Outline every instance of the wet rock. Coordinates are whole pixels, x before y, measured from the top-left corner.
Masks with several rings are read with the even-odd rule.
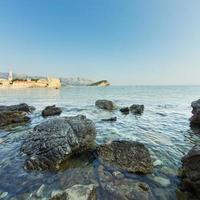
[[[88,185],[75,185],[67,189],[63,192],[55,195],[51,198],[48,200],[96,200],[97,198],[96,190],[96,186],[92,184]]]
[[[1,111],[0,114],[0,127],[8,125],[13,124],[25,123],[30,121],[30,119],[28,116],[27,117],[25,112],[17,111]]]
[[[54,105],[52,106],[47,106],[42,112],[42,116],[45,117],[49,116],[60,115],[62,112],[61,108],[57,107]]]
[[[124,107],[119,110],[124,114],[129,114],[130,110],[129,111],[129,107]]]
[[[189,151],[187,155],[182,158],[182,178],[181,187],[182,191],[191,193],[194,197],[200,198],[200,145],[196,145]]]
[[[97,100],[95,103],[96,107],[98,107],[98,108],[110,111],[114,110],[116,108],[115,104],[111,101],[107,100]]]
[[[8,196],[8,192],[0,192],[0,199],[3,199],[7,197]]]
[[[46,185],[42,184],[37,191],[35,195],[37,195],[35,196],[39,198],[44,196],[44,192],[45,186]]]
[[[0,106],[0,112],[6,111],[6,112],[10,111],[21,112],[19,111],[29,113],[34,111],[36,109],[32,106],[28,106],[26,103],[22,103],[22,104],[7,106]]]
[[[102,185],[103,189],[111,196],[107,199],[128,200],[154,200],[155,198],[153,196],[151,191],[149,187],[146,183],[134,181],[135,180],[125,179],[116,179],[116,180],[106,183]]]
[[[97,153],[101,161],[118,168],[129,171],[129,172],[142,173],[146,174],[147,173],[151,173],[153,170],[153,163],[148,150],[142,143],[131,141],[113,141],[110,143],[104,144],[99,146],[97,149]]]
[[[134,104],[131,106],[130,105],[130,109],[131,113],[136,114],[142,114],[144,110],[144,105]]]
[[[94,123],[89,119],[82,115],[79,115],[74,117],[65,117],[53,119],[46,121],[35,127],[33,131],[29,134],[23,143],[21,149],[21,151],[27,154],[28,158],[25,163],[25,168],[30,170],[39,169],[57,169],[60,163],[66,159],[73,155],[93,148],[94,142],[96,135],[96,131]]]
[[[103,119],[101,121],[113,122],[117,121],[117,117],[111,117],[113,118]]]
[[[163,187],[166,187],[170,185],[170,180],[163,177],[157,176],[156,175],[153,179],[154,181]]]
[[[192,102],[191,107],[192,105],[193,110],[192,111],[193,116],[190,118],[190,122],[191,126],[196,126],[194,125],[200,126],[200,98],[199,100]]]

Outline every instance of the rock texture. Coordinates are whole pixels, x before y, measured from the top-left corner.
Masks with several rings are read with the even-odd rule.
[[[112,101],[108,100],[97,100],[95,103],[96,107],[98,107],[98,108],[110,111],[114,110],[116,107],[115,105]]]
[[[62,112],[61,108],[57,107],[54,105],[52,106],[47,106],[42,112],[42,116],[45,117],[49,116],[60,115]]]
[[[59,88],[61,87],[61,83],[60,79],[48,77],[47,81],[48,79],[48,88],[60,89]]]
[[[22,103],[22,104],[7,106],[0,106],[0,112],[5,111],[12,111],[19,112],[19,111],[28,113],[31,112],[32,112],[36,109],[32,106],[28,106],[26,103]]]
[[[75,185],[67,189],[63,192],[59,193],[55,195],[51,198],[48,200],[96,200],[97,198],[96,190],[96,186],[92,184],[88,185]]]
[[[93,122],[82,115],[80,115],[73,117],[65,117],[53,119],[47,121],[40,124],[35,127],[33,131],[29,134],[22,145],[21,149],[26,155],[27,153],[28,158],[25,163],[25,168],[31,170],[37,169],[41,170],[48,169],[57,169],[60,163],[74,154],[82,152],[92,148],[93,146],[96,135],[96,131],[95,126]]]
[[[110,195],[110,199],[125,200],[155,200],[151,191],[149,187],[146,183],[133,181],[134,180],[125,179],[121,179],[119,180],[111,181],[105,184],[104,185],[103,187],[106,192]]]
[[[30,121],[30,119],[27,115],[26,117],[26,113],[19,111],[2,111],[4,112],[0,112],[0,127],[12,124],[16,124],[25,123]]]
[[[200,199],[200,145],[196,145],[189,151],[187,155],[182,158],[182,165],[183,169],[182,180],[182,184],[181,186],[183,191],[187,193],[192,193],[190,194],[198,199]],[[192,198],[187,198],[190,199]]]
[[[7,106],[0,106],[0,127],[12,124],[25,123],[30,121],[30,119],[26,114],[31,112],[36,109],[35,108],[27,105],[28,104],[23,103],[23,104]]]
[[[151,173],[153,170],[153,163],[148,150],[142,143],[131,141],[111,141],[113,142],[109,143],[99,146],[97,150],[97,153],[101,161],[102,161],[111,165],[112,166],[131,172],[147,174],[145,173]]]
[[[134,114],[142,114],[144,110],[144,105],[132,104],[134,105],[130,106],[130,111]]]
[[[200,126],[200,98],[199,100],[192,102],[191,107],[192,105],[193,110],[192,111],[193,116],[191,117],[190,122],[192,126],[195,125],[196,125]]]

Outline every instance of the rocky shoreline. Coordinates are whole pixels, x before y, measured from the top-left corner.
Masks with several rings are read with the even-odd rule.
[[[29,174],[35,171],[60,171],[63,164],[68,165],[72,162],[72,158],[77,160],[86,153],[86,160],[91,156],[98,164],[97,169],[98,181],[90,184],[75,184],[65,188],[61,191],[52,191],[50,195],[45,196],[46,185],[41,185],[35,193],[32,193],[27,197],[12,198],[12,200],[20,199],[63,200],[73,200],[77,199],[84,200],[92,200],[101,199],[99,192],[104,191],[105,195],[102,199],[142,200],[158,200],[158,194],[155,194],[147,183],[141,181],[139,177],[147,174],[152,174],[155,167],[161,163],[153,160],[152,153],[143,143],[124,140],[114,140],[104,144],[99,145],[95,144],[96,132],[95,123],[84,115],[80,115],[67,117],[59,116],[62,112],[62,108],[57,107],[55,105],[46,107],[40,115],[48,119],[33,128],[31,132],[27,134],[21,146],[21,154],[25,157],[24,168]],[[177,200],[198,200],[200,197],[200,149],[198,143],[182,159],[182,167],[179,174],[181,182],[180,186],[177,190]],[[34,112],[35,108],[26,104],[20,104],[11,106],[0,106],[0,126],[3,130],[7,125],[13,125],[17,126],[22,125],[31,121],[30,113]],[[118,110],[123,114],[143,115],[144,109],[144,105],[133,104],[127,107],[119,107],[112,101],[103,99],[95,101],[95,106],[100,110],[104,110],[108,112],[113,112],[113,110]],[[192,103],[193,113],[194,116],[190,119],[192,126],[200,126],[199,114],[200,112],[200,100]],[[165,187],[170,183],[167,179],[155,177],[154,181]],[[9,192],[5,191],[0,193],[0,199],[7,198]],[[102,120],[114,123],[118,118],[110,118]],[[124,174],[128,174],[139,178],[134,179],[130,179]]]

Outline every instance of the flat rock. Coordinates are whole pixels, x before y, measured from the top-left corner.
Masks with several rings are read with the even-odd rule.
[[[117,107],[115,105],[112,101],[108,100],[98,100],[95,102],[95,106],[101,109],[112,111],[113,110]]]
[[[63,117],[59,118],[51,119],[40,124],[36,126],[32,132],[28,134],[23,143],[21,149],[28,157],[25,163],[25,168],[31,170],[37,169],[41,170],[48,169],[58,169],[60,163],[68,158],[73,155],[93,148],[94,143],[96,135],[96,131],[94,123],[89,119],[82,115],[80,115],[73,117]]]
[[[57,107],[54,105],[52,106],[47,106],[42,112],[42,116],[45,117],[49,116],[60,115],[62,112],[61,108]]]
[[[113,118],[103,119],[101,121],[113,122],[117,121],[117,117],[111,117]]]
[[[148,174],[146,173],[151,173],[153,170],[153,163],[148,150],[142,143],[131,141],[113,141],[110,143],[104,144],[99,146],[97,149],[97,154],[99,158],[102,162],[108,163],[110,165],[130,172]]]
[[[96,186],[92,184],[88,185],[75,185],[65,190],[64,192],[55,194],[54,196],[49,199],[50,200],[96,200],[97,198],[96,190]]]

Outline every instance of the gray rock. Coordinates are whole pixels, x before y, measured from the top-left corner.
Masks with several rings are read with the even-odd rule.
[[[97,100],[95,103],[96,107],[100,108],[101,109],[112,111],[113,110],[117,107],[115,105],[112,101],[106,100]]]
[[[102,120],[102,121],[113,122],[117,121],[117,117],[111,117],[113,118],[103,119]]]
[[[45,117],[49,116],[60,115],[62,112],[61,108],[57,107],[54,105],[52,106],[47,106],[42,112],[42,116]]]
[[[50,198],[49,200],[96,200],[97,198],[96,190],[96,186],[92,184],[88,185],[75,185],[67,189],[64,192],[60,193],[59,193]]]
[[[200,98],[199,100],[192,102],[191,107],[192,105],[193,110],[192,111],[193,116],[190,118],[190,122],[191,126],[195,126],[196,125],[200,126]]]
[[[113,166],[121,169],[129,171],[129,172],[142,173],[146,174],[147,173],[151,173],[153,170],[153,163],[148,150],[142,143],[131,141],[113,141],[110,143],[104,144],[99,146],[97,149],[97,153],[99,157],[100,160]]]
[[[21,112],[19,111],[28,113],[31,112],[32,112],[36,109],[32,106],[28,106],[26,103],[22,103],[22,104],[7,106],[0,106],[0,112],[6,111],[10,111]]]
[[[73,117],[65,117],[53,119],[47,121],[37,125],[31,133],[27,135],[27,137],[23,143],[21,149],[21,151],[27,154],[28,158],[25,163],[25,168],[30,170],[39,169],[57,169],[60,163],[66,159],[73,155],[93,148],[94,142],[96,135],[96,131],[94,123],[89,119],[82,115],[80,115]]]
[[[0,127],[1,127],[12,124],[16,124],[25,123],[30,121],[30,118],[28,116],[27,117],[25,112],[17,111],[0,111]]]
[[[186,192],[191,192],[194,197],[200,198],[200,145],[196,145],[189,151],[187,155],[182,158],[182,178],[181,187],[182,191]]]
[[[124,114],[129,114],[130,111],[129,107],[124,107],[119,110]]]
[[[134,105],[130,106],[130,111],[134,114],[142,114],[144,111],[144,105],[132,104]]]

